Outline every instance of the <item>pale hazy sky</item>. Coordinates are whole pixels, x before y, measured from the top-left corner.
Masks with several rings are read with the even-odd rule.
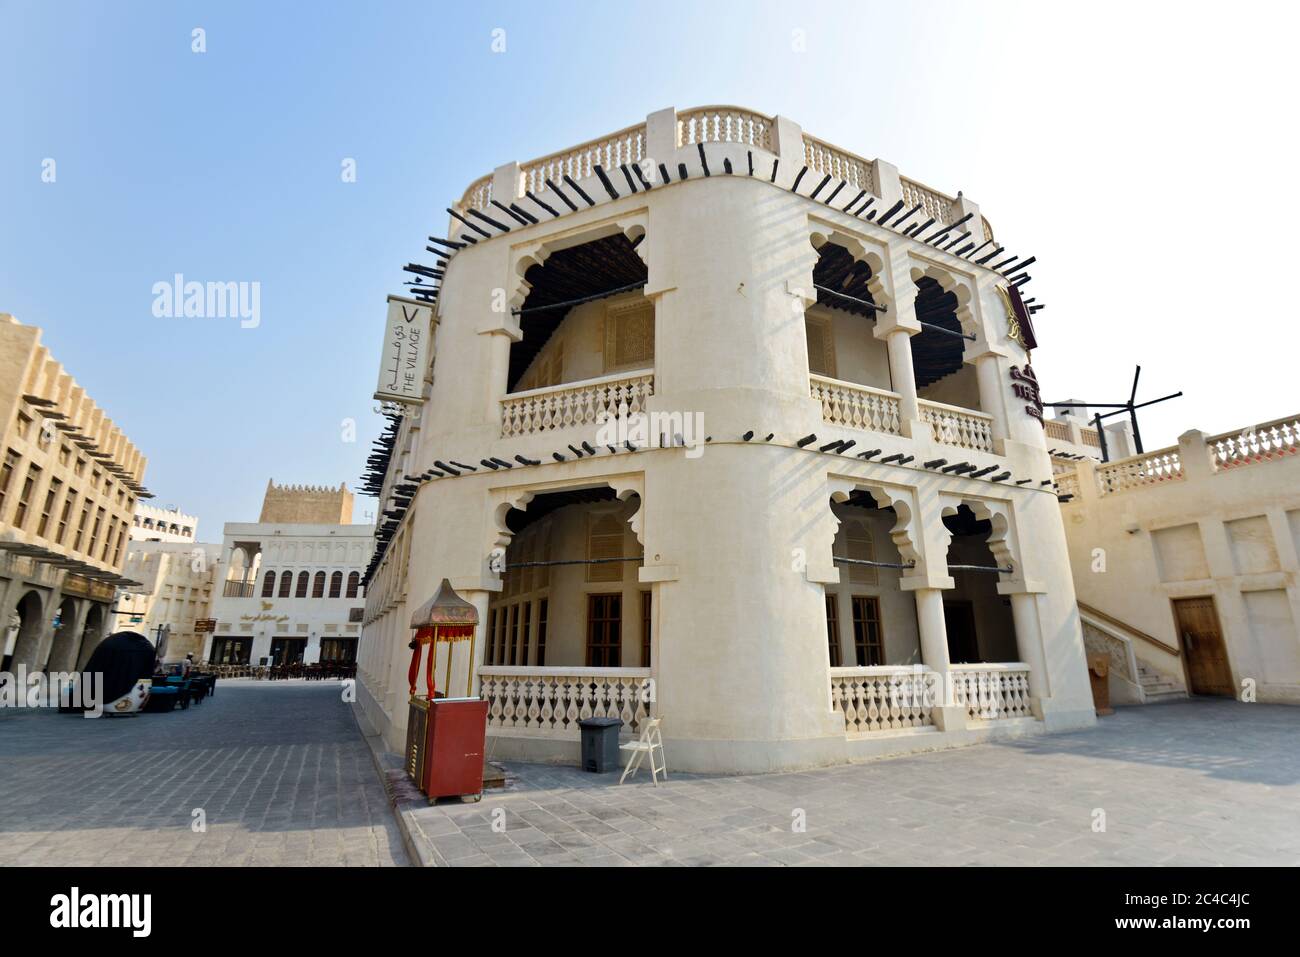
[[[201,516],[201,538],[219,539],[222,522],[254,520],[266,481],[355,485],[380,424],[371,401],[385,294],[400,291],[402,263],[421,259],[424,235],[445,225],[443,212],[472,179],[511,159],[524,160],[633,124],[655,109],[727,102],[790,116],[822,140],[895,163],[906,176],[977,201],[1010,252],[1039,257],[1028,292],[1042,300],[1035,365],[1047,399],[1125,397],[1136,361],[1143,364],[1143,397],[1184,389],[1186,396],[1142,416],[1147,448],[1173,443],[1186,428],[1221,431],[1297,412],[1291,225],[1300,220],[1296,186],[1297,7],[1293,4],[917,2],[871,3],[478,3],[76,3],[0,1],[0,309],[44,328],[46,344],[150,458],[146,481],[159,499]],[[235,321],[155,318],[151,286],[179,272],[192,279],[261,282],[261,326],[242,330]],[[207,53],[191,53],[192,28],[206,29]],[[340,182],[341,161],[356,159],[357,183]],[[343,419],[358,420],[357,442],[341,441]],[[506,53],[491,52],[492,29],[506,30]],[[45,159],[56,160],[57,181],[41,182]]]

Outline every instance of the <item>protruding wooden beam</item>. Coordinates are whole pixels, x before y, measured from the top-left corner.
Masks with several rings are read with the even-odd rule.
[[[554,217],[561,215],[552,207],[540,199],[530,190],[526,190],[525,195],[536,204]]]
[[[616,190],[603,169],[598,163],[593,168],[595,172],[611,199],[619,199],[620,195]]]
[[[566,184],[576,191],[581,198],[591,207],[595,205],[595,202],[579,185],[569,174],[564,174],[562,178]]]
[[[567,195],[562,192],[557,185],[548,178],[543,181],[571,210],[576,212],[578,208]]]
[[[489,233],[463,215],[450,208],[446,208],[446,212],[459,221],[480,235],[485,238],[491,238],[492,234]]]

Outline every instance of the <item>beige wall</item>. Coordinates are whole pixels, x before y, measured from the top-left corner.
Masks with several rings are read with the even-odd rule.
[[[306,486],[276,486],[272,479],[267,486],[259,519],[259,523],[302,524],[350,524],[352,520],[353,496],[343,483],[337,488]]]
[[[1209,596],[1214,600],[1236,687],[1249,680],[1255,684],[1259,701],[1300,701],[1300,592],[1297,587],[1300,516],[1300,460],[1295,453],[1295,439],[1268,440],[1242,459],[1225,463],[1216,452],[1236,436],[1208,437],[1194,430],[1180,437],[1179,446],[1096,467],[1086,463],[1065,478],[1072,499],[1061,506],[1079,600],[1178,649],[1181,645],[1171,603],[1174,598]],[[1183,659],[1137,639],[1132,645],[1140,663],[1186,687]],[[1101,495],[1117,474],[1132,484]],[[1286,435],[1296,436],[1295,426],[1282,419]],[[1268,435],[1275,423],[1258,429]]]

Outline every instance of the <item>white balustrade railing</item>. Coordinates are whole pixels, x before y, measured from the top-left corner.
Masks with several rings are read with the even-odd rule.
[[[1096,478],[1099,495],[1104,496],[1184,478],[1177,448],[1170,448],[1124,459],[1098,466],[1096,470]]]
[[[943,444],[993,453],[992,416],[981,412],[920,399],[918,404],[921,418],[931,425],[934,440]]]
[[[1206,438],[1211,463],[1215,471],[1222,471],[1273,460],[1300,453],[1300,416],[1290,416],[1239,431]]]
[[[854,188],[879,196],[872,162],[806,134],[803,136],[805,163],[810,169],[823,174],[829,174],[833,179],[845,181]]]
[[[708,106],[680,112],[677,116],[677,143],[679,147],[701,143],[720,142],[737,143],[772,151],[772,118],[756,112],[733,106]]]
[[[1017,718],[1032,717],[1029,687],[1029,665],[1020,662],[1002,663],[955,664],[950,669],[956,703],[965,706],[969,719],[986,721]]]
[[[611,416],[623,416],[644,411],[646,400],[654,392],[654,374],[647,370],[629,374],[623,373],[549,387],[508,394],[501,401],[501,436],[506,437],[541,433],[575,426],[596,425]]]
[[[1073,442],[1069,424],[1058,420],[1047,420],[1043,422],[1046,438],[1058,441]]]
[[[486,212],[492,199],[493,175],[489,174],[472,183],[466,190],[462,198],[460,205],[462,209],[476,209]]]
[[[488,702],[488,728],[494,730],[520,730],[576,739],[580,733],[578,721],[591,717],[620,718],[626,731],[637,733],[643,720],[651,714],[650,668],[527,667],[483,666],[479,668],[481,697]]]
[[[1065,496],[1071,496],[1076,498],[1080,495],[1080,490],[1077,472],[1071,471],[1058,474],[1055,477],[1056,488],[1058,495]]]
[[[536,192],[545,191],[547,178],[563,188],[563,178],[566,174],[576,181],[594,175],[594,167],[599,164],[606,170],[616,170],[620,165],[638,163],[646,156],[646,127],[643,123],[629,127],[607,136],[521,165],[520,170],[524,188]]]
[[[870,666],[830,668],[830,676],[832,709],[843,715],[846,733],[889,731],[932,725],[931,711],[938,699],[937,675],[931,671],[911,667]]]
[[[902,199],[908,209],[919,204],[925,217],[932,217],[939,225],[947,225],[953,221],[953,199],[937,191],[904,177],[900,177]]]
[[[895,435],[900,434],[900,415],[899,396],[895,393],[819,375],[810,375],[810,396],[821,403],[823,419],[830,423]]]

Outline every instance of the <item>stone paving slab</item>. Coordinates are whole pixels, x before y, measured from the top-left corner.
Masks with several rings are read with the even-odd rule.
[[[338,682],[233,680],[219,681],[215,695],[189,710],[92,720],[45,710],[0,710],[0,865],[390,865],[408,862],[385,789]],[[206,813],[207,832],[197,834],[191,826],[196,807]]]
[[[619,787],[617,774],[594,775],[571,768],[503,762],[509,776],[506,790],[488,791],[480,804],[403,802],[399,811],[423,862],[454,866],[587,866],[1140,865],[1300,865],[1300,708],[1200,699],[1151,707],[1119,709],[1094,729],[796,773],[743,776],[673,775],[656,789],[645,776]],[[1098,810],[1105,814],[1105,831],[1093,830]]]

